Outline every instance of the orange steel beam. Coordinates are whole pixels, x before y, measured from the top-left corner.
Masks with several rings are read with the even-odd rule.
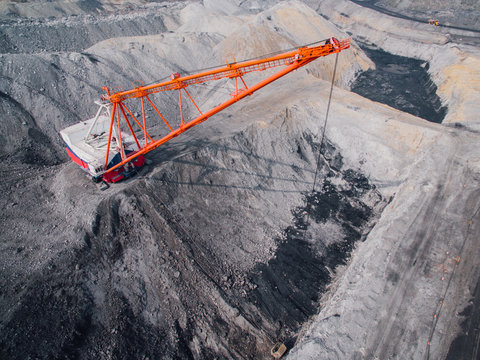
[[[164,82],[135,88],[131,90],[118,92],[113,94],[108,94],[102,99],[115,103],[130,98],[142,97],[146,95],[163,91],[180,89],[186,86],[224,78],[232,78],[244,75],[244,74],[256,71],[261,71],[275,67],[285,65],[289,65],[296,61],[303,60],[310,58],[316,58],[339,52],[350,47],[350,39],[339,40],[338,47],[332,44],[320,45],[312,47],[302,47],[292,51],[258,60],[251,60],[238,63],[228,64],[215,69],[187,76],[181,77]]]
[[[246,90],[247,88],[248,90],[248,88],[242,76],[239,76]]]
[[[182,105],[181,88],[178,89],[179,98],[179,102],[180,116],[181,122],[180,126],[183,127],[184,125],[183,111],[182,106]]]
[[[150,136],[146,131],[145,124],[145,120],[144,122],[144,126],[142,126],[136,118],[131,112],[127,106],[123,103],[122,104],[122,105],[127,111],[130,115],[135,121],[140,128],[141,129],[144,131],[145,138],[145,142],[146,140],[147,135],[148,137],[152,142],[153,140]],[[143,98],[141,98],[142,104],[143,102]],[[143,103],[142,105],[142,110],[143,108]]]
[[[121,110],[126,122],[129,129],[136,143],[139,150],[141,149],[141,147],[135,134],[133,130],[126,114],[124,110],[124,105],[123,103],[119,103],[120,107]]]
[[[147,138],[146,123],[145,113],[144,104],[144,99],[142,96],[141,101],[142,114],[143,120],[143,128],[144,132],[145,146],[148,144]]]
[[[258,60],[252,60],[239,63],[228,64],[213,70],[183,77],[178,77],[169,81],[146,86],[138,87],[132,90],[110,94],[107,88],[107,95],[103,99],[109,101],[113,104],[112,120],[118,105],[122,104],[125,99],[141,97],[143,119],[145,124],[145,116],[143,106],[143,97],[148,100],[170,129],[170,133],[159,139],[146,144],[143,148],[129,156],[122,158],[121,162],[105,171],[107,173],[115,170],[138,157],[155,149],[194,126],[199,124],[219,112],[274,81],[299,68],[304,66],[320,57],[339,52],[350,47],[350,39],[344,39],[335,44],[328,44],[311,47],[302,47],[286,53]],[[185,89],[189,85],[225,78],[237,78],[239,76],[245,87],[242,91],[236,91],[230,99],[202,114],[189,122],[184,123],[181,101],[181,88]],[[174,89],[179,91],[179,97],[181,116],[180,128],[173,130],[168,124],[147,95]],[[243,80],[242,75],[255,71],[261,71],[283,65],[287,66],[283,69],[256,84],[248,88]],[[111,131],[108,138],[110,143]],[[106,161],[108,160],[108,149]]]
[[[154,108],[157,113],[162,119],[167,126],[170,130],[170,131],[174,131],[173,130],[169,124],[162,115],[157,108],[149,98],[150,97],[146,96],[145,97],[149,102],[153,108]],[[143,97],[142,98],[143,100]]]
[[[117,104],[114,104],[113,107],[111,115],[111,119],[109,128],[108,143],[107,141],[106,157],[104,167],[106,169],[107,169],[109,153],[110,148],[112,131],[113,127],[115,113],[117,106]]]
[[[118,136],[120,151],[121,156],[123,161],[125,160],[125,155],[122,141],[121,130],[120,119],[119,115],[120,111],[118,109],[118,105],[117,108],[117,118],[118,132],[117,136]]]
[[[196,108],[201,115],[203,114],[193,99],[189,93],[186,88],[182,89],[184,90]]]

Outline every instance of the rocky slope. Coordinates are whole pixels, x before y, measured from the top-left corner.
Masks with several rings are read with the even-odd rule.
[[[269,7],[254,1],[222,1],[150,3],[133,12],[124,4],[101,3],[82,9],[78,3],[59,2],[61,10],[49,12],[58,19],[45,19],[51,5],[9,4],[11,12],[38,19],[2,23],[0,98],[2,108],[0,157],[2,177],[0,255],[0,358],[166,358],[265,358],[274,342],[285,341],[293,358],[378,358],[410,356],[453,357],[458,346],[471,338],[459,336],[464,318],[457,318],[472,297],[477,279],[478,197],[479,155],[475,113],[475,74],[469,67],[476,62],[476,49],[445,43],[447,35],[433,34],[426,29],[398,30],[381,42],[379,31],[391,21],[380,17],[373,30],[365,21],[379,15],[360,11],[349,2],[325,3],[321,16],[301,2],[288,2]],[[183,135],[149,156],[152,162],[136,177],[101,192],[74,165],[66,162],[57,130],[93,115],[92,101],[100,96],[101,85],[128,87],[135,81],[151,82],[177,71],[182,73],[222,63],[225,55],[233,52],[238,60],[334,36],[346,36],[338,27],[355,32],[361,41],[377,44],[388,51],[427,60],[444,105],[449,107],[447,122],[460,122],[457,126],[433,124],[347,91],[356,74],[375,66],[356,44],[340,54],[325,142],[319,147],[332,74],[333,57],[322,59],[282,79]],[[201,107],[208,107],[229,95],[202,86],[194,91]],[[167,117],[175,118],[174,97],[157,98]],[[463,76],[465,83],[461,86],[449,72]],[[472,320],[464,328],[466,333],[478,323]],[[319,178],[314,180],[319,152]],[[125,9],[112,15],[111,9]],[[62,18],[64,13],[79,16]]]
[[[328,0],[320,4],[318,11],[326,16],[345,31],[352,34],[361,39],[366,39],[371,46],[380,48],[390,53],[422,60],[429,63],[429,72],[438,89],[437,93],[443,102],[449,108],[444,123],[461,123],[474,129],[478,129],[478,119],[475,115],[478,111],[478,89],[480,85],[480,79],[475,69],[480,58],[478,36],[473,32],[463,32],[459,30],[438,28],[430,25],[418,23],[381,14],[373,10],[348,1],[337,2]],[[364,21],[373,17],[378,19],[374,22]]]
[[[338,25],[375,45],[391,52],[429,60],[432,77],[439,87],[438,92],[449,109],[445,124],[427,131],[425,123],[415,120],[407,127],[384,117],[384,124],[380,125],[371,116],[361,127],[374,127],[382,137],[392,133],[383,127],[390,122],[395,130],[395,143],[402,139],[412,143],[402,149],[414,158],[397,175],[400,182],[396,184],[394,200],[389,204],[365,242],[357,248],[353,255],[351,264],[340,275],[329,293],[322,300],[322,309],[305,331],[304,335],[288,357],[297,359],[365,358],[464,359],[477,358],[475,343],[479,340],[471,333],[479,317],[470,311],[478,301],[478,268],[476,264],[479,211],[478,186],[479,154],[474,145],[477,138],[477,117],[473,114],[475,106],[469,100],[476,97],[477,77],[473,69],[463,64],[478,60],[478,49],[450,42],[444,45],[436,43],[439,39],[432,33],[427,40],[428,28],[422,29],[417,24],[381,15],[348,2],[325,3],[319,7]],[[456,97],[446,96],[449,87],[454,85]],[[377,18],[376,23],[361,22],[374,14]],[[342,142],[343,136],[330,134],[330,140]],[[367,173],[370,179],[376,170],[389,168],[381,165]],[[386,151],[378,151],[378,158],[382,159]],[[378,178],[391,177],[384,171]],[[447,126],[452,121],[458,122],[455,127]],[[454,68],[456,76],[447,76]],[[463,87],[462,77],[469,78]]]

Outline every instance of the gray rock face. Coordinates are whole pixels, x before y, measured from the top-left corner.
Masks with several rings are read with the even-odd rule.
[[[1,53],[16,53],[25,54],[78,51],[89,47],[100,41],[117,36],[133,36],[155,34],[167,31],[163,18],[166,14],[160,11],[141,14],[129,15],[114,15],[98,17],[85,16],[56,20],[25,20],[14,23],[9,23],[1,25],[1,38],[0,49]]]
[[[421,0],[382,0],[378,1],[375,1],[376,5],[384,6],[401,10],[407,10],[440,11],[451,10],[449,11],[468,10],[475,10],[480,11],[480,6],[476,1],[462,0],[447,1],[443,0],[437,0],[433,2]]]

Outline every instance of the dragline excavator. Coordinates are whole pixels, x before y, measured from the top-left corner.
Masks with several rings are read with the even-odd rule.
[[[104,87],[106,93],[98,104],[100,106],[94,118],[76,124],[60,131],[61,135],[67,146],[67,152],[71,159],[89,174],[93,180],[102,180],[108,183],[116,182],[132,175],[145,163],[144,155],[233,104],[283,76],[321,57],[339,52],[350,47],[350,39],[339,40],[332,38],[303,46],[278,54],[239,62],[229,61],[225,65],[184,76],[178,73],[173,73],[169,80],[149,85],[135,86],[132,90],[113,92],[110,88]],[[221,80],[230,79],[234,81],[235,89],[224,102],[208,110],[201,110],[187,89],[191,85],[204,85],[208,82]],[[179,117],[175,124],[164,116],[155,102],[154,95],[173,91],[178,92]],[[281,69],[255,84],[248,87],[243,76],[253,72],[262,71],[280,66]],[[185,119],[182,107],[182,93],[189,105],[199,115],[193,119]],[[152,118],[151,113],[165,127],[159,136],[154,135],[150,129]]]

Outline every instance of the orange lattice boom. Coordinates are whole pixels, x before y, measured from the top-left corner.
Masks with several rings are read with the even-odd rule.
[[[108,182],[115,182],[126,176],[128,168],[142,166],[144,162],[143,155],[151,151],[231,105],[274,81],[295,70],[306,65],[318,58],[339,52],[350,47],[350,39],[339,40],[331,38],[319,45],[303,46],[291,51],[259,59],[228,63],[226,65],[191,75],[181,76],[177,73],[173,73],[170,80],[150,85],[136,87],[127,91],[121,91],[112,93],[110,89],[105,87],[106,95],[102,98],[104,102],[103,106],[111,107],[109,122],[109,128],[103,166],[88,166],[84,160],[74,154],[70,145],[67,149],[72,159],[85,169],[94,177],[101,177]],[[186,88],[191,85],[200,84],[227,78],[235,80],[235,90],[229,99],[207,111],[202,112]],[[180,120],[180,124],[175,128],[170,125],[149,96],[156,93],[173,90],[178,90]],[[170,133],[156,140],[148,133],[145,109],[147,102],[168,128]],[[248,87],[243,77],[246,74],[282,66],[284,68],[252,86]],[[198,112],[199,116],[185,123],[182,106],[182,91],[185,93]],[[126,99],[140,99],[141,119],[136,117],[125,103]],[[123,140],[126,136],[134,142],[136,149],[127,153],[124,148]],[[117,150],[121,157],[120,161],[112,162],[112,156],[111,151]],[[124,119],[129,131],[128,135],[122,134],[121,123]],[[141,130],[141,134],[136,134],[132,127],[132,122],[136,123]],[[115,149],[111,149],[113,140],[117,145]],[[68,145],[67,137],[61,132]],[[140,135],[144,138],[139,140]]]

